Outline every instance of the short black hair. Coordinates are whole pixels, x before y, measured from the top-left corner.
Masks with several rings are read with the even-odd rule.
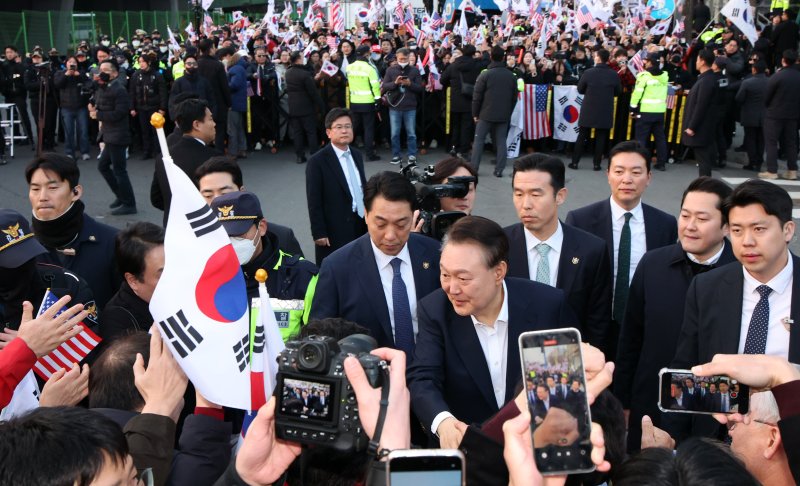
[[[135,385],[133,369],[137,354],[141,354],[145,363],[149,363],[150,336],[146,331],[132,331],[130,334],[118,337],[107,344],[104,350],[93,364],[89,381],[89,408],[108,408],[129,411],[139,411],[146,403]]]
[[[52,152],[43,152],[41,155],[33,159],[28,165],[25,170],[26,183],[30,184],[33,174],[39,169],[53,172],[63,181],[67,181],[71,189],[79,184],[80,172],[77,162],[69,156]]]
[[[698,52],[698,58],[702,60],[706,66],[711,67],[714,62],[716,57],[713,51],[709,49],[703,49]]]
[[[550,185],[553,187],[554,195],[560,190],[565,187],[565,167],[563,162],[560,158],[539,153],[536,153],[516,159],[513,165],[512,180],[512,186],[515,177],[518,172],[536,171],[548,173],[551,177]]]
[[[624,141],[617,144],[610,149],[607,170],[610,170],[611,162],[616,155],[623,153],[635,153],[641,156],[646,161],[646,169],[649,174],[651,171],[651,160],[649,151],[636,140],[632,140],[628,141]]]
[[[88,485],[94,481],[109,459],[116,465],[125,464],[129,451],[123,432],[115,422],[97,412],[78,407],[40,407],[25,415],[0,423],[0,455],[3,459],[3,466],[0,470],[0,484],[12,484],[20,486]]]
[[[501,47],[496,45],[497,46],[493,46],[490,52],[490,57],[491,61],[498,62],[502,62],[505,57],[505,51]]]
[[[18,49],[16,46],[12,45],[6,45],[4,49],[5,50],[10,49],[17,53],[19,53]]]
[[[404,201],[409,203],[411,210],[415,209],[416,201],[416,190],[410,181],[400,173],[387,171],[383,171],[372,176],[367,182],[364,188],[364,205],[366,210],[370,212],[372,204],[376,197],[380,196],[389,201],[396,202],[400,202]]]
[[[193,129],[193,123],[196,121],[203,122],[206,117],[206,109],[208,108],[208,104],[206,100],[196,98],[185,100],[176,106],[176,120],[181,131],[184,134],[190,133]]]
[[[767,68],[767,64],[765,60],[761,59],[759,59],[754,62],[752,66],[755,70],[757,74],[761,74],[766,72]]]
[[[796,50],[792,49],[785,49],[782,54],[782,59],[787,65],[791,66],[797,62],[798,55]]]
[[[737,207],[743,207],[755,204],[761,205],[765,212],[769,215],[777,217],[782,225],[792,220],[792,213],[793,201],[787,191],[778,185],[763,180],[755,179],[750,179],[741,184],[734,189],[723,204],[723,214],[727,220],[731,209]]]
[[[115,59],[111,58],[109,58],[102,62],[101,62],[99,66],[101,66],[104,64],[109,64],[112,68],[114,72],[118,72],[119,70],[119,66]]]
[[[148,222],[137,222],[121,230],[115,237],[115,257],[118,269],[121,275],[128,273],[132,274],[137,280],[141,280],[145,267],[145,259],[148,252],[153,248],[164,244],[165,231],[161,226]]]
[[[207,39],[201,39],[198,44],[197,46],[200,52],[204,55],[208,55],[213,47],[214,47],[214,43],[211,39],[205,38]]]
[[[476,49],[474,45],[470,44],[467,44],[460,47],[460,50],[463,56],[468,57],[473,57],[476,51]]]
[[[228,155],[222,156],[215,156],[208,159],[197,168],[195,172],[195,177],[197,181],[209,174],[222,172],[230,174],[235,185],[240,189],[243,185],[243,177],[241,169],[236,160],[236,156]]]
[[[678,485],[677,478],[681,478],[680,484],[734,484],[745,486],[760,484],[746,468],[744,464],[723,443],[705,438],[691,438],[680,444],[674,453],[671,449],[654,447],[644,449],[624,463],[612,474],[614,486],[629,486],[645,484],[656,486]]]
[[[507,236],[499,224],[487,218],[476,216],[466,216],[461,218],[452,225],[445,236],[442,245],[443,250],[447,244],[452,243],[460,244],[465,243],[474,243],[479,245],[483,250],[487,267],[492,268],[504,261],[508,262],[509,244]]]
[[[111,52],[109,48],[105,46],[101,45],[100,45],[96,47],[95,52],[95,58],[97,52],[103,52],[109,55],[110,57],[111,53]]]
[[[475,179],[475,187],[478,183],[478,173],[469,161],[459,157],[451,157],[437,162],[434,166],[434,172],[431,178],[431,181],[437,184],[444,183],[446,179],[454,174],[454,172],[460,168],[466,169]]]
[[[722,212],[723,205],[725,201],[732,193],[732,189],[720,179],[716,179],[709,176],[701,176],[691,182],[682,195],[681,208],[688,193],[693,192],[702,192],[718,195],[718,202],[715,207]],[[722,222],[724,225],[727,221],[725,213],[723,212]]]
[[[297,63],[297,61],[302,59],[304,56],[302,52],[298,51],[295,51],[290,54],[290,63],[293,64]]]
[[[595,53],[599,58],[602,63],[608,63],[610,58],[610,52],[606,49],[600,48],[602,49],[597,50]]]
[[[337,107],[332,109],[327,113],[325,117],[324,124],[326,129],[331,129],[334,122],[338,119],[344,117],[348,117],[351,121],[352,125],[352,116],[350,111],[345,108],[341,108]]]

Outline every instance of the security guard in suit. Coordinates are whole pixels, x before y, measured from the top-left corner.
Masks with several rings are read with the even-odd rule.
[[[248,297],[252,303],[259,303],[258,282],[254,279],[257,269],[265,269],[268,273],[266,285],[282,337],[286,341],[297,336],[302,326],[307,322],[316,287],[318,270],[316,265],[300,257],[290,255],[279,249],[277,236],[267,230],[267,223],[264,218],[258,198],[255,194],[248,192],[233,192],[216,197],[210,204],[229,236],[244,273]],[[251,322],[258,318],[257,312],[250,312]],[[258,304],[251,305],[251,309],[257,308]]]
[[[379,156],[375,153],[374,140],[376,105],[381,98],[380,87],[380,81],[377,70],[367,61],[367,57],[370,53],[370,45],[362,45],[357,48],[356,52],[358,59],[346,67],[346,74],[348,81],[350,108],[355,126],[354,133],[357,133],[363,126],[363,137],[367,160],[372,161],[380,160]]]

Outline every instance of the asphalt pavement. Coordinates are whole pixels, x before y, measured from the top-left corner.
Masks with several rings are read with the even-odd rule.
[[[245,187],[259,196],[266,219],[292,227],[306,255],[314,256],[305,193],[305,165],[296,165],[294,155],[288,146],[274,154],[267,151],[252,152],[248,158],[239,161],[243,171]],[[79,161],[86,211],[93,217],[107,224],[121,228],[133,222],[143,220],[161,224],[163,213],[150,205],[149,194],[155,160],[141,160],[133,153],[128,161],[128,170],[135,192],[139,213],[131,216],[111,216],[108,206],[114,198],[97,169],[97,160]],[[474,214],[490,218],[504,226],[517,222],[511,196],[511,162],[506,169],[504,177],[498,179],[492,175],[492,154],[485,152],[481,165]],[[693,161],[687,161],[682,164],[668,164],[666,172],[653,171],[651,183],[644,197],[646,203],[677,216],[682,192],[699,173]],[[605,171],[593,172],[590,156],[582,158],[579,170],[567,169],[568,198],[558,212],[563,221],[569,210],[584,206],[610,195]],[[30,147],[17,147],[16,157],[5,166],[0,166],[0,207],[15,209],[28,215],[30,211],[23,168],[32,157]],[[729,152],[728,167],[713,174],[734,186],[755,174],[741,170],[746,157],[743,153]],[[389,164],[390,151],[380,150],[381,161],[365,163],[367,177],[381,171],[397,171],[399,167]],[[440,147],[418,157],[418,165],[432,164],[448,156]],[[789,191],[798,190],[799,182],[787,183],[782,185]],[[796,238],[791,247],[796,253],[800,248]],[[793,194],[800,200],[800,191]],[[570,163],[566,157],[562,157],[565,163]]]

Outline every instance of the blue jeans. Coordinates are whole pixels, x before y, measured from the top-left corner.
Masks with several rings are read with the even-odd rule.
[[[74,156],[76,145],[75,143],[77,134],[77,145],[80,149],[81,154],[89,154],[90,150],[88,128],[88,111],[86,107],[75,109],[61,109],[62,116],[64,124],[66,152],[68,156]]]
[[[391,129],[391,141],[393,157],[399,157],[401,152],[400,137],[400,129],[404,125],[407,139],[408,156],[416,156],[417,150],[415,128],[416,130],[416,110],[402,111],[389,109],[389,114]]]

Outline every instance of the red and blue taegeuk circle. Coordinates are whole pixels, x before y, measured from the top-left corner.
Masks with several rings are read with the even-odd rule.
[[[218,322],[229,323],[238,321],[247,310],[246,288],[243,275],[235,252],[229,243],[215,252],[208,260],[196,286],[195,293],[198,308],[204,315]]]
[[[563,115],[565,121],[569,123],[573,123],[578,120],[579,112],[577,108],[573,105],[569,105],[564,108]]]

